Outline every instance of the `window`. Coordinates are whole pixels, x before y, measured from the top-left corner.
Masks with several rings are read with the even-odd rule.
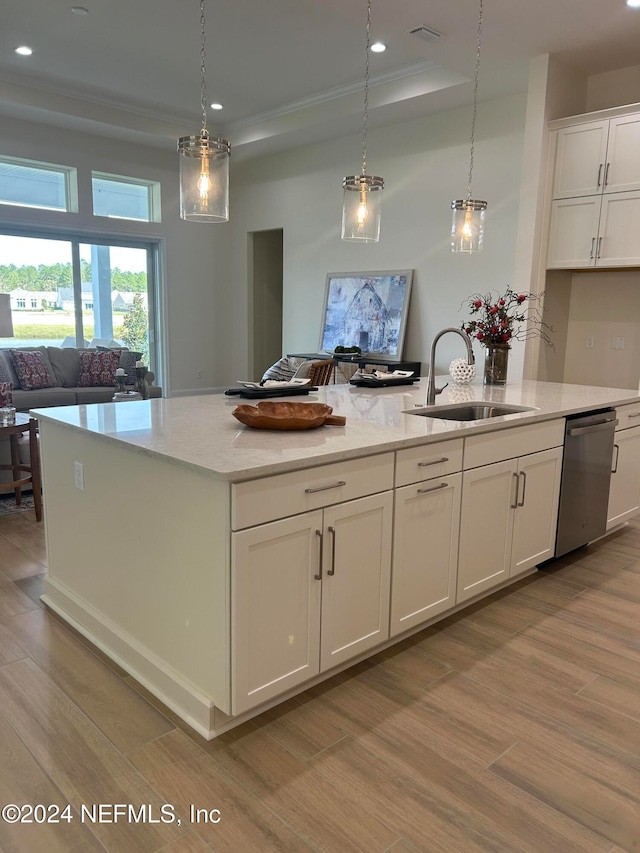
[[[0,293],[9,293],[13,315],[14,337],[2,341],[2,346],[72,346],[122,345],[141,353],[146,364],[157,374],[155,346],[155,291],[156,243],[138,242],[100,238],[56,238],[0,233]]]
[[[115,218],[146,221],[160,221],[160,185],[156,182],[151,182],[105,174],[106,173],[92,172],[93,215]]]
[[[13,205],[69,212],[77,212],[77,177],[75,168],[2,156],[0,160],[0,204]]]

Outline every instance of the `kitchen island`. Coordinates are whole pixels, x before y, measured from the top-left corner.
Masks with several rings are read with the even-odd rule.
[[[614,406],[635,438],[634,416],[640,416],[640,400],[636,391],[526,381],[501,387],[449,387],[436,401],[443,405],[472,399],[524,407],[529,410],[470,422],[419,417],[408,413],[424,403],[426,380],[413,385],[373,389],[330,385],[304,399],[326,402],[347,419],[346,426],[291,432],[270,432],[243,427],[230,414],[239,401],[220,395],[35,410],[40,423],[49,575],[42,600],[208,739],[265,709],[531,571],[553,553],[565,415]],[[636,495],[625,494],[617,522],[638,511]],[[493,546],[486,566],[477,556],[489,525]]]

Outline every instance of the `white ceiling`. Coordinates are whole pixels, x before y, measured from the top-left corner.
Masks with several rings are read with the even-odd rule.
[[[200,125],[200,0],[4,0],[0,33],[0,114],[32,117],[60,125],[98,130],[106,135],[175,146],[176,136],[198,132]],[[226,3],[207,1],[207,101],[221,101],[225,110],[209,114],[209,130],[229,138],[236,153],[253,152],[351,133],[361,128],[365,45],[366,0],[230,0]],[[371,125],[383,124],[471,102],[479,0],[373,0],[372,36],[388,44],[386,53],[371,55]],[[526,89],[529,59],[546,52],[587,75],[640,64],[640,9],[629,9],[623,0],[485,0],[479,98],[484,99]],[[407,31],[421,24],[443,33],[439,42],[426,43]],[[17,56],[13,50],[22,43],[33,47],[32,57]],[[72,14],[73,3],[84,5],[88,15]]]

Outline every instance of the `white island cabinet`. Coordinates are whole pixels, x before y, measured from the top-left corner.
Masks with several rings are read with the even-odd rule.
[[[251,430],[230,416],[236,403],[222,395],[76,406],[34,410],[40,425],[48,570],[43,601],[207,739],[214,737],[523,575],[553,555],[565,415],[615,406],[618,411],[619,478],[611,491],[611,520],[617,522],[640,512],[638,458],[626,452],[636,438],[640,401],[635,391],[534,382],[510,383],[504,388],[473,387],[474,399],[510,403],[526,409],[512,414],[467,422],[413,416],[425,398],[425,380],[412,387],[357,390],[349,386],[325,386],[313,397],[346,417],[346,426],[286,432]],[[438,401],[451,404],[445,391]]]
[[[633,404],[616,409],[617,422],[613,452],[612,468],[607,519],[607,529],[611,530],[640,513],[640,404]]]
[[[524,573],[532,567],[552,557],[554,551],[564,434],[564,420],[554,420],[501,434],[492,434],[468,438],[465,453],[465,470],[463,478],[460,547],[458,563],[458,603],[470,599]]]
[[[250,522],[270,519],[285,504],[289,513],[320,505],[324,508],[232,532],[231,595],[232,606],[231,635],[233,699],[232,714],[242,713],[305,681],[382,643],[389,635],[389,593],[391,564],[393,453],[380,456],[234,485],[234,522],[238,527]],[[361,493],[369,496],[350,500]]]
[[[395,636],[452,608],[455,604],[460,505],[463,439],[455,440],[397,452],[391,616],[391,636]]]

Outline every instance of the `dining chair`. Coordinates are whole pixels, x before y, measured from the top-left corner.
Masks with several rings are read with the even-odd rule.
[[[327,385],[330,383],[333,374],[334,364],[333,358],[326,360],[313,362],[309,369],[308,376],[310,380],[310,385],[314,386]]]

